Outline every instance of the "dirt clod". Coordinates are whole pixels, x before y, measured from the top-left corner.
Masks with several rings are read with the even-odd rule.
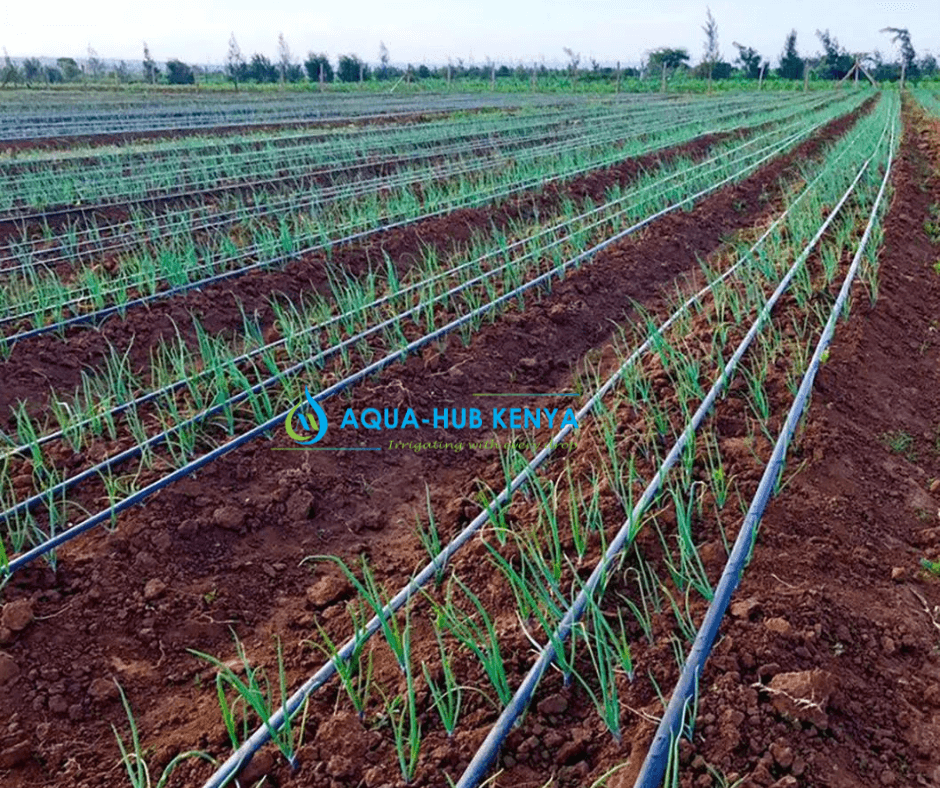
[[[2,614],[0,614],[0,625],[14,632],[19,632],[23,630],[32,622],[34,617],[33,604],[30,599],[20,599],[9,602],[3,606]]]
[[[822,730],[828,728],[828,718],[826,711],[830,698],[835,688],[835,680],[831,673],[818,669],[777,674],[766,687],[771,695],[771,702],[777,712],[787,718],[811,723]]]

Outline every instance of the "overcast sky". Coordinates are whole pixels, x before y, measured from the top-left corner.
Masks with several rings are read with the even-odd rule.
[[[144,39],[158,62],[174,57],[196,63],[223,63],[232,31],[246,57],[257,51],[276,59],[278,32],[283,32],[295,56],[301,61],[309,50],[324,51],[332,57],[353,52],[369,62],[378,61],[379,41],[385,41],[393,63],[444,64],[449,60],[558,63],[565,60],[563,46],[581,53],[585,66],[592,57],[603,63],[639,63],[645,51],[661,46],[686,46],[696,63],[702,56],[706,2],[675,0],[664,5],[647,2],[499,0],[412,0],[406,3],[377,0],[237,0],[223,3],[199,0],[40,0],[34,4],[17,0],[0,0],[0,43],[13,56],[85,57],[89,45],[104,59],[141,60]],[[940,52],[940,4],[935,0],[855,0],[833,4],[812,0],[752,0],[748,2],[713,0],[709,5],[718,25],[720,50],[727,61],[736,55],[733,40],[756,48],[775,65],[789,29],[796,28],[799,52],[806,54],[820,50],[815,30],[828,28],[849,51],[895,52],[888,35],[877,32],[885,26],[908,27],[917,53]]]

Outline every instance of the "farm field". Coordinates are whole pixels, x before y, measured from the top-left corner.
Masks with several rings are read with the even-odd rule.
[[[91,97],[84,106],[57,96],[5,109],[0,127],[0,572],[0,778],[4,785],[121,786],[699,786],[940,785],[940,200],[940,100],[932,90],[844,89],[803,92],[731,92],[715,95],[312,95],[298,103],[275,96]]]

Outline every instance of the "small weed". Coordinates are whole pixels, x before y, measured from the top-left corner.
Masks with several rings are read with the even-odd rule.
[[[924,221],[924,229],[929,237],[931,243],[936,244],[940,243],[940,205],[930,205],[930,217]]]
[[[914,449],[914,440],[913,436],[902,430],[895,430],[882,434],[881,439],[885,446],[892,452],[896,454],[902,455],[912,462],[916,456]]]
[[[931,561],[925,558],[921,559],[921,565],[926,571],[935,576],[940,577],[940,561]]]

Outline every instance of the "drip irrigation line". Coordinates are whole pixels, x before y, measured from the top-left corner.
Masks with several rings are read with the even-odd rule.
[[[85,481],[95,478],[126,461],[139,457],[147,450],[165,443],[170,436],[209,420],[214,416],[228,412],[233,407],[294,374],[301,372],[313,365],[318,364],[357,344],[364,339],[387,328],[400,324],[401,320],[418,315],[427,307],[427,302],[422,302],[397,315],[368,328],[313,356],[284,369],[195,415],[50,487],[23,500],[6,510],[0,513],[0,522],[5,522],[40,505],[55,501],[57,496]],[[566,238],[558,240],[519,259],[507,263],[469,280],[433,298],[430,303],[441,301],[447,302],[453,296],[515,265],[533,254],[541,254],[555,246],[560,246],[571,239]],[[615,217],[610,217],[594,224],[603,224]],[[490,256],[499,256],[503,250],[498,250]],[[550,269],[549,276],[556,271],[562,269]],[[130,407],[128,402],[122,409]]]
[[[354,309],[333,317],[323,323],[309,327],[230,359],[231,364],[243,363],[305,335],[324,330],[335,324],[367,312],[373,312],[380,306],[442,279],[451,278],[465,269],[477,266],[489,258],[500,257],[515,249],[529,245],[538,239],[569,229],[569,234],[540,247],[525,255],[486,272],[434,297],[431,302],[444,301],[461,291],[516,265],[523,260],[569,242],[574,234],[587,231],[609,222],[658,196],[637,200],[638,195],[680,177],[688,179],[691,173],[753,144],[749,142],[725,154],[714,156],[685,170],[678,171],[623,197],[572,217],[531,235],[449,269],[442,271]],[[428,303],[423,303],[407,310],[322,351],[307,361],[304,366],[323,361],[373,334],[421,311]],[[214,374],[214,369],[205,369],[196,375],[180,379],[168,385],[121,403],[110,410],[109,414],[113,416],[183,388],[193,381]],[[32,443],[19,445],[0,452],[0,459],[23,452],[65,436],[66,432],[98,420],[103,415],[97,412],[95,417],[71,424],[68,428],[45,434]],[[574,223],[610,209],[629,200],[633,201],[629,206],[583,227],[571,228]],[[204,413],[199,416],[202,421],[214,413]],[[233,402],[229,399],[217,412]],[[12,512],[0,513],[1,520]],[[288,375],[291,370],[285,370],[281,375]]]
[[[604,554],[581,589],[510,701],[506,706],[456,784],[456,788],[476,788],[484,778],[502,743],[516,721],[525,711],[542,677],[556,657],[555,645],[563,643],[579,620],[598,587],[603,591],[609,569],[633,541],[641,526],[640,521],[646,510],[657,498],[665,478],[712,409],[754,339],[771,317],[771,312],[797,272],[850,196],[871,162],[871,157],[864,162],[855,178],[808,245],[796,260],[761,309],[758,316],[687,424],[638,500],[630,515],[610,542]]]
[[[237,152],[227,152],[225,144],[207,145],[195,150],[183,149],[175,158],[134,153],[142,161],[128,162],[111,155],[93,164],[55,160],[57,172],[50,178],[47,170],[35,171],[34,167],[48,167],[50,162],[39,159],[20,166],[18,172],[0,171],[0,193],[5,186],[15,185],[17,190],[35,198],[35,191],[53,188],[64,179],[79,180],[83,189],[92,184],[121,188],[125,191],[110,193],[107,201],[96,205],[68,206],[67,211],[82,210],[91,211],[104,206],[121,205],[120,198],[130,197],[131,187],[172,178],[175,184],[188,179],[229,178],[233,169],[239,178],[246,178],[243,168],[260,164],[267,170],[310,165],[327,168],[303,173],[302,178],[344,171],[344,166],[362,167],[401,164],[456,152],[472,152],[500,145],[513,146],[532,144],[533,140],[575,136],[584,132],[570,121],[579,120],[579,124],[638,125],[682,110],[676,121],[702,114],[698,106],[686,105],[666,111],[661,107],[648,107],[626,116],[611,107],[599,107],[580,116],[575,108],[516,120],[515,124],[490,120],[468,128],[457,124],[437,125],[429,127],[402,127],[398,135],[371,131],[349,138],[343,136],[303,135],[285,139],[298,144],[254,148]],[[731,101],[722,106],[721,111],[744,115],[765,111],[765,107]],[[131,178],[123,177],[115,184],[114,177],[116,169],[131,166],[143,169]],[[392,159],[391,145],[406,146],[411,150]],[[297,179],[297,174],[260,181],[270,183]],[[216,186],[221,189],[251,186],[251,182]],[[157,191],[142,199],[167,198]],[[372,161],[366,157],[384,154],[387,158]],[[1,221],[20,221],[22,215],[18,214]],[[274,137],[270,141],[279,142],[286,138]]]
[[[208,172],[194,168],[178,173],[167,168],[132,179],[121,178],[120,188],[137,185],[142,188],[159,177],[172,178],[175,187],[186,175],[194,174],[194,179],[201,177],[205,181],[217,176],[220,181],[242,178],[238,182],[216,183],[173,191],[162,191],[156,184],[150,192],[133,197],[128,191],[102,195],[98,202],[52,208],[31,213],[17,212],[16,205],[0,215],[0,223],[20,223],[46,221],[62,215],[85,214],[117,207],[134,206],[205,196],[213,196],[234,191],[262,191],[280,185],[291,186],[333,174],[348,174],[351,170],[400,164],[402,176],[409,172],[406,165],[455,153],[484,153],[496,146],[496,141],[486,139],[474,144],[440,144],[438,149],[430,149],[435,140],[418,141],[417,145],[427,145],[428,149],[407,156],[389,157],[376,161],[365,160],[364,156],[373,155],[373,151],[346,150],[341,152],[348,156],[346,162],[330,157],[331,151],[319,149],[315,146],[295,151],[295,155],[272,163],[266,150],[258,154],[259,163],[270,169],[309,167],[313,169],[246,180],[262,173],[254,172],[231,174]],[[555,129],[554,139],[548,135],[501,139],[498,143],[508,149],[535,145],[538,139],[546,152],[562,147],[575,134],[559,135]],[[643,121],[632,118],[622,120],[611,114],[608,118],[612,123],[632,125]],[[216,166],[219,171],[239,166],[237,161],[224,161]],[[433,169],[415,172],[423,180],[437,176]],[[594,136],[580,135],[587,140],[602,139],[604,134],[598,129]],[[66,177],[81,178],[82,172],[65,172]],[[58,182],[50,178],[44,185],[52,189]],[[618,135],[616,125],[607,135]],[[492,132],[482,132],[477,136],[482,136]],[[734,114],[745,114],[741,109]]]
[[[81,324],[100,321],[114,314],[123,314],[128,309],[155,302],[176,294],[199,288],[234,277],[240,276],[247,272],[288,262],[301,256],[324,248],[323,242],[318,244],[180,285],[149,295],[135,298],[125,302],[43,326],[0,338],[0,344],[8,346],[20,341]],[[484,204],[525,190],[536,185],[542,185],[596,169],[600,166],[595,163],[587,167],[554,176],[548,179],[536,178],[500,191],[490,192],[457,205],[452,204],[432,212],[351,234],[328,242],[331,247],[353,242],[377,233],[409,225],[415,222],[452,212],[456,208]],[[0,319],[0,324],[24,319],[30,315],[26,313]],[[788,140],[812,132],[821,126],[826,121],[822,121],[803,132],[799,132]],[[757,140],[780,132],[769,132],[742,145],[738,149],[749,146]],[[58,305],[58,309],[87,299],[83,298]]]
[[[19,341],[84,323],[100,321],[124,310],[161,300],[181,292],[198,288],[252,271],[290,261],[296,257],[325,248],[322,243],[237,268],[124,302],[19,333],[0,338],[0,343],[10,345]],[[523,182],[512,187],[448,205],[440,209],[367,230],[353,233],[327,242],[329,246],[345,244],[385,231],[451,212],[457,208],[489,203],[496,199],[523,191],[533,186],[567,178],[605,166],[605,162],[559,174],[548,179],[538,178]],[[766,133],[743,144],[737,150],[748,146],[765,137],[780,133],[789,127],[785,126],[780,130]],[[34,313],[31,312],[0,319],[0,324],[25,319]],[[87,300],[90,296],[59,304],[57,308],[73,305]],[[213,267],[212,262],[197,267]],[[811,130],[818,128],[821,124],[814,125]]]
[[[674,690],[633,788],[658,788],[662,783],[675,739],[683,725],[688,703],[695,691],[733,593],[739,584],[756,540],[758,526],[784,467],[789,446],[812,391],[816,375],[834,335],[837,323],[848,299],[853,281],[871,235],[890,176],[894,155],[895,129],[892,123],[887,163],[879,191],[873,205],[866,228],[788,414],[732,549]]]
[[[56,216],[91,213],[95,211],[127,206],[142,205],[155,202],[164,202],[220,193],[229,191],[252,190],[259,187],[316,176],[319,173],[315,172],[283,177],[263,178],[258,180],[222,185],[215,185],[166,193],[157,192],[137,197],[126,197],[122,194],[112,195],[113,199],[90,204],[69,206],[27,213],[18,213],[15,208],[0,214],[0,223],[18,223],[46,221]],[[727,118],[744,115],[755,114],[761,111],[760,107],[755,108],[745,105],[733,104],[722,107],[718,117]],[[546,143],[545,150],[566,149],[564,141]],[[599,133],[595,133],[593,129],[591,134],[585,136],[588,141],[602,137]],[[631,117],[619,121],[632,125],[638,121]],[[676,120],[670,121],[664,120],[662,128],[669,128]],[[422,180],[437,176],[432,172],[422,174]],[[708,121],[707,117],[702,121]]]
[[[453,555],[498,511],[504,507],[515,493],[571,433],[574,427],[568,423],[551,440],[515,478],[442,550],[422,569],[360,630],[339,649],[334,657],[325,664],[294,693],[272,717],[249,737],[204,784],[203,788],[221,788],[250,761],[254,754],[270,739],[272,730],[279,730],[289,718],[299,711],[306,699],[335,675],[337,660],[347,660],[370,638],[381,629],[383,622],[393,615],[441,571]],[[813,187],[820,177],[821,172],[738,262],[687,300],[627,358],[575,415],[579,423],[616,384],[626,369],[651,347],[656,338],[666,330],[692,305],[712,290],[714,286],[731,275],[769,235],[777,224],[783,221],[793,206]]]
[[[472,109],[513,109],[578,103],[573,99],[558,97],[545,97],[535,101],[512,100],[498,94],[490,94],[483,99],[466,97],[442,99],[436,95],[437,106],[422,104],[423,97],[412,106],[400,98],[395,102],[403,106],[393,107],[395,111],[334,115],[323,115],[323,108],[314,104],[308,108],[309,112],[256,119],[240,122],[229,120],[227,115],[219,113],[207,118],[208,122],[187,125],[164,122],[164,125],[147,125],[146,117],[139,123],[127,123],[129,111],[125,108],[106,116],[95,125],[93,121],[71,126],[55,126],[59,122],[68,123],[69,119],[47,115],[26,119],[35,125],[29,126],[15,116],[7,115],[0,124],[0,141],[83,136],[117,136],[127,133],[199,130],[211,130],[215,128],[250,128],[259,125],[301,123],[331,123],[360,122],[366,120],[406,118],[416,114],[441,114]],[[26,131],[11,135],[7,128],[15,122]],[[371,110],[376,104],[373,100],[361,102]],[[285,102],[296,113],[295,101]],[[124,125],[113,125],[113,120],[124,120]],[[189,112],[188,118],[194,119],[198,113]],[[98,130],[108,122],[112,122],[110,127]],[[205,105],[197,104],[192,106],[203,110]],[[342,103],[355,105],[353,99]],[[176,109],[174,115],[181,116],[180,110]],[[169,117],[171,113],[164,113],[161,117]],[[246,113],[257,108],[251,107]]]
[[[138,223],[132,221],[82,230],[81,234],[90,238],[74,239],[67,234],[51,239],[60,246],[86,244],[94,247],[50,258],[45,256],[50,249],[23,249],[24,244],[35,248],[50,241],[45,238],[11,242],[8,246],[17,252],[0,258],[0,263],[7,263],[25,254],[42,258],[0,268],[0,274],[15,274],[35,268],[70,262],[76,257],[130,248],[137,244],[152,241],[152,237],[139,237],[144,233],[169,232],[175,235],[218,228],[231,223],[264,216],[282,209],[294,211],[319,206],[325,199],[330,202],[370,193],[378,188],[397,188],[425,180],[429,172],[435,178],[439,174],[432,171],[417,172],[403,169],[399,172],[366,180],[325,186],[310,197],[293,198],[287,197],[230,210],[225,216],[210,215],[197,220],[196,215],[207,206],[197,206],[169,214],[171,218],[161,227],[159,222],[131,232],[122,232],[100,237],[101,232],[124,227],[138,227]],[[479,146],[469,148],[470,152],[493,147],[496,156],[540,140],[540,148],[526,151],[527,157],[537,158],[557,150],[570,151],[572,137],[576,148],[637,138],[676,127],[678,121],[674,118],[655,126],[637,127],[637,118],[630,118],[625,127],[618,125],[593,135],[573,134],[561,139],[545,136],[501,141],[485,140]],[[440,157],[450,152],[465,152],[466,146],[455,145],[448,148],[405,158],[390,156],[382,161],[366,161],[356,167],[375,167]],[[463,161],[447,175],[457,176],[488,169],[491,158],[480,156],[481,166],[466,166]],[[327,169],[306,173],[302,177],[312,177],[330,172],[347,172],[342,166],[334,163]],[[690,127],[710,119],[691,117],[682,120]],[[264,183],[295,180],[297,176],[289,176]],[[237,184],[230,188],[248,188],[253,184]],[[364,154],[355,151],[351,162]],[[620,136],[627,130],[632,132],[628,137]],[[151,198],[142,198],[142,202],[150,202]],[[90,211],[101,206],[86,209]]]
[[[772,152],[730,176],[647,217],[546,272],[412,342],[318,393],[314,398],[319,402],[350,387],[455,330],[461,326],[536,287],[550,284],[552,277],[561,277],[565,272],[591,258],[604,249],[653,222],[657,219],[682,207],[734,180],[777,154]],[[290,410],[278,414],[205,454],[195,459],[112,505],[10,560],[6,567],[0,567],[0,572],[8,576],[30,562],[142,501],[170,484],[191,474],[208,464],[281,424]],[[116,458],[112,458],[82,473],[83,475],[105,469],[116,462]],[[29,500],[48,498],[52,489],[60,490],[60,484]],[[139,455],[143,450],[141,445],[122,453],[122,459],[127,458],[128,451]],[[162,436],[154,436],[147,444]],[[20,509],[22,503],[13,508]]]

